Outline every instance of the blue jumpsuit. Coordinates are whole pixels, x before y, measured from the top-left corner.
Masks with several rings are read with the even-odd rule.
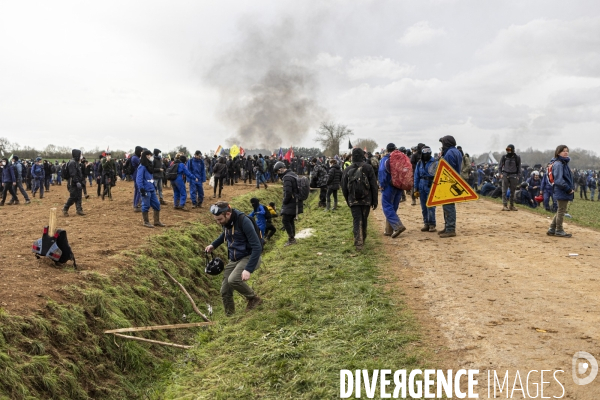
[[[378,174],[379,183],[383,190],[381,197],[382,209],[386,219],[394,231],[400,229],[403,225],[397,213],[401,198],[402,190],[395,188],[391,183],[391,174],[388,170],[389,166],[389,155],[385,155],[380,163]]]
[[[151,207],[155,210],[160,211],[160,204],[157,197],[155,193],[155,188],[154,183],[153,174],[149,172],[143,165],[140,165],[137,170],[136,179],[136,183],[137,187],[141,189],[145,189],[147,195],[142,196],[140,191],[140,196],[142,203],[142,212],[148,212]]]
[[[266,218],[265,216],[267,211],[265,209],[263,205],[259,205],[258,209],[249,214],[249,217],[255,217],[256,215],[256,221],[257,225],[261,231],[264,238],[265,236],[266,222]]]
[[[204,160],[202,158],[198,159],[191,157],[187,163],[187,167],[190,172],[198,178],[198,181],[193,180],[189,180],[190,194],[193,205],[200,205],[203,203],[204,197],[203,183],[206,181],[206,172]]]
[[[172,184],[174,196],[174,207],[184,207],[187,199],[187,194],[185,184],[183,180],[183,175],[184,173],[190,182],[197,180],[196,178],[187,168],[184,163],[177,161],[179,163],[177,172],[178,174],[176,179],[172,181],[171,180]]]

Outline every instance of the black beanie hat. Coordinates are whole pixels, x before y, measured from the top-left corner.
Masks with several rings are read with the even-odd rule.
[[[389,152],[391,152],[397,149],[396,145],[393,143],[389,143],[386,147],[386,151]]]
[[[185,155],[181,155],[179,158],[182,163],[186,163],[187,161],[187,157]]]

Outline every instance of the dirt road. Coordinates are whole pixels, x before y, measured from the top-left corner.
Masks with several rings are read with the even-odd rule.
[[[133,183],[119,181],[113,191],[113,201],[103,201],[97,197],[95,185],[87,188],[90,198],[82,201],[86,216],[77,216],[73,205],[70,210],[70,217],[65,218],[60,211],[69,196],[66,186],[52,186],[43,199],[33,199],[31,204],[25,205],[20,193],[21,205],[0,207],[0,252],[2,259],[0,266],[0,306],[12,313],[23,315],[42,306],[47,298],[60,299],[60,288],[81,279],[87,271],[97,271],[105,273],[114,267],[110,257],[123,250],[136,248],[149,236],[160,232],[159,228],[151,229],[143,227],[141,213],[132,212]],[[48,224],[49,211],[53,206],[58,208],[58,227],[66,230],[80,270],[74,271],[69,261],[67,268],[62,267],[56,268],[49,259],[37,260],[31,251],[32,242],[42,236],[44,226]],[[168,227],[180,226],[191,221],[202,221],[213,223],[206,206],[212,202],[212,188],[205,183],[205,193],[210,193],[203,208],[192,210],[188,192],[188,212],[174,210],[172,189],[165,189],[164,195],[168,205],[162,206],[161,219]],[[241,183],[233,186],[224,186],[222,199],[227,200],[252,190],[254,186]]]
[[[516,389],[509,398],[535,398],[536,384],[540,387],[541,370],[549,370],[544,376],[544,397],[551,396],[561,397],[562,388],[553,377],[554,371],[563,370],[555,375],[565,387],[566,399],[596,399],[600,394],[600,377],[587,386],[575,385],[572,378],[572,357],[578,351],[590,352],[600,362],[600,274],[598,269],[600,232],[565,224],[566,229],[575,236],[571,239],[559,239],[545,235],[550,220],[527,211],[503,212],[498,204],[483,200],[457,205],[457,238],[440,239],[436,233],[422,233],[421,207],[401,202],[400,217],[409,229],[396,239],[386,237],[384,241],[390,260],[385,270],[401,297],[408,303],[425,328],[423,345],[432,349],[444,369],[479,369],[479,398],[488,398],[487,372],[496,370],[501,383],[508,369],[510,391],[517,380]],[[529,371],[538,370],[529,375],[529,394],[522,390],[516,377],[517,369],[525,389]],[[379,210],[374,216],[383,229],[384,216]],[[442,210],[437,208],[438,228],[443,228]],[[497,391],[496,398],[507,398],[506,390],[501,394]]]

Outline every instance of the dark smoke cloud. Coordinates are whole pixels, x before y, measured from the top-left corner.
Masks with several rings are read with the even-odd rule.
[[[225,50],[211,65],[206,75],[207,82],[219,90],[221,97],[218,116],[235,131],[227,140],[227,144],[237,144],[247,148],[266,148],[270,149],[298,144],[309,131],[318,127],[319,122],[326,117],[326,112],[317,102],[318,79],[316,71],[309,65],[314,59],[311,43],[315,33],[304,29],[298,29],[298,22],[288,18],[274,26],[259,25],[246,19],[239,25],[240,40]]]

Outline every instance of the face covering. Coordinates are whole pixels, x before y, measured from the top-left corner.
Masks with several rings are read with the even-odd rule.
[[[150,162],[153,162],[154,160],[154,156],[151,156],[149,159]]]
[[[432,155],[431,153],[430,153],[423,153],[422,155],[422,159],[426,164],[430,159],[431,161]]]
[[[6,164],[3,160],[2,163],[3,166],[6,165]]]

